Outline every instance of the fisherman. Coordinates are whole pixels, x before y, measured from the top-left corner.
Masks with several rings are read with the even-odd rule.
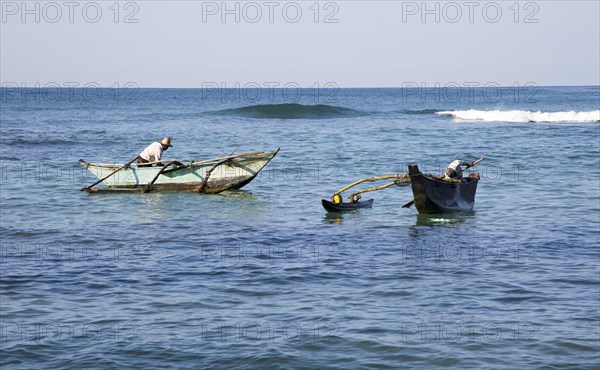
[[[444,178],[447,179],[455,179],[462,180],[462,176],[463,168],[460,166],[466,166],[465,170],[470,167],[470,164],[461,160],[453,160],[448,166],[445,171],[445,175]]]
[[[162,153],[170,147],[172,147],[170,137],[164,137],[162,140],[154,142],[144,149],[139,156],[137,161],[139,167],[145,167],[153,165],[147,163],[154,162],[158,162],[155,166],[165,166],[160,162],[162,155]]]

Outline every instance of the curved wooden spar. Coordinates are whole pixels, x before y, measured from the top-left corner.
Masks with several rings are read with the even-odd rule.
[[[407,186],[410,185],[410,179],[402,179],[400,180],[396,180],[391,182],[384,185],[379,186],[365,189],[352,193],[351,195],[346,198],[351,199],[352,199],[356,196],[363,193],[375,191],[384,189],[390,187],[394,185],[401,187]]]
[[[333,194],[332,198],[337,195],[338,195],[347,190],[355,186],[365,182],[373,182],[383,180],[393,179],[400,180],[407,180],[410,184],[410,176],[407,174],[389,174],[391,175],[386,175],[367,178],[364,178],[354,182],[342,188]],[[396,183],[395,181],[384,187],[390,186]],[[373,189],[378,190],[380,189]]]
[[[367,207],[371,207],[373,200],[371,199],[360,203],[360,194],[384,189],[394,185],[401,186],[406,186],[410,184],[410,176],[407,174],[392,174],[366,178],[361,179],[350,184],[340,189],[331,196],[331,202],[322,199],[322,206],[328,211],[344,211]],[[344,204],[340,194],[353,187],[366,182],[373,182],[392,179],[395,180],[383,185],[369,188],[354,192],[350,196],[346,197],[352,201]]]

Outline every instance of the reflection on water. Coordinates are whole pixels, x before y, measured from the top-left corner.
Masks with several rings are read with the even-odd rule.
[[[322,222],[326,224],[332,224],[341,225],[343,222],[343,216],[344,212],[332,212],[325,211],[325,213],[323,217]],[[353,211],[349,211],[354,213],[358,213],[358,209]]]
[[[357,209],[339,212],[332,212],[323,210],[325,213],[323,217],[322,222],[326,224],[331,224],[342,225],[345,218],[355,218],[360,216],[361,211],[366,210],[370,208],[364,208],[362,209]]]
[[[226,199],[231,199],[245,201],[255,201],[264,198],[264,197],[254,195],[252,192],[245,190],[229,190],[231,191],[227,191],[220,193],[216,194],[216,196],[225,198]]]
[[[141,193],[137,191],[126,191],[115,193],[99,193],[85,194],[85,201],[93,200],[96,209],[116,215],[121,219],[142,220],[146,223],[155,223],[179,217],[191,211],[197,217],[197,212],[214,215],[219,218],[236,218],[241,216],[245,219],[260,219],[269,210],[269,198],[261,195],[256,195],[249,191],[243,190],[235,190],[214,194],[200,194],[193,192],[159,192]]]
[[[469,212],[454,213],[434,214],[417,214],[416,219],[415,226],[433,226],[456,227],[461,224],[467,219],[473,216],[475,212],[471,211]]]
[[[139,198],[140,202],[146,207],[141,207],[137,208],[140,217],[143,217],[148,220],[155,219],[162,219],[165,214],[164,210],[168,207],[170,198],[168,193],[155,192],[155,193],[140,194]]]
[[[218,194],[202,196],[209,204],[205,205],[210,209],[215,208],[212,212],[219,212],[221,218],[227,218],[236,219],[241,218],[247,221],[259,222],[264,220],[265,216],[269,214],[272,205],[269,197],[262,195],[257,195],[247,190],[230,190]]]
[[[152,192],[150,193],[140,194],[139,198],[141,202],[147,205],[160,207],[165,205],[169,200],[169,194],[160,192]]]

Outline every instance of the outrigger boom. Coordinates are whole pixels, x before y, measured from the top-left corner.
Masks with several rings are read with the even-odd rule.
[[[364,178],[354,182],[351,184],[342,188],[333,194],[331,198],[334,203],[336,203],[336,198],[343,192],[355,186],[365,182],[372,182],[384,180],[394,179],[394,181],[388,183],[380,186],[369,188],[352,193],[347,199],[356,200],[360,199],[359,194],[374,191],[381,190],[394,185],[401,186],[408,186],[410,183],[410,178],[408,174],[392,174],[388,175]],[[337,202],[337,203],[341,203],[341,199]]]
[[[388,175],[364,178],[354,182],[340,189],[331,196],[331,202],[322,198],[322,204],[325,209],[329,211],[340,211],[351,210],[359,208],[371,207],[373,202],[372,198],[366,201],[360,201],[361,196],[360,194],[384,189],[394,185],[402,187],[410,185],[410,176],[407,174],[392,174]],[[353,193],[346,198],[352,201],[344,204],[341,194],[342,193],[351,188],[365,182],[373,182],[385,180],[389,180],[391,179],[395,180],[383,185],[360,190]]]

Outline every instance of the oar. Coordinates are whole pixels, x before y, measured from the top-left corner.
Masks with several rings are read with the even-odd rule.
[[[484,157],[481,157],[481,158],[475,161],[470,164],[469,163],[465,169],[465,170],[469,168],[474,166],[483,160],[484,160]],[[414,204],[414,200],[411,200],[411,201],[403,205],[402,208],[409,208]]]
[[[85,191],[90,189],[101,182],[105,180],[117,172],[128,166],[139,158],[139,155],[137,156],[116,170],[112,172],[108,175],[100,179],[94,183],[87,187],[82,188],[81,191]]]
[[[481,157],[481,158],[475,161],[468,165],[465,169],[467,169],[474,166],[479,163],[483,160],[484,160],[484,157]]]
[[[158,178],[165,170],[169,165],[174,164],[174,162],[170,162],[161,168],[160,170],[155,176],[145,187],[142,191],[142,193],[144,193],[148,192],[151,188],[151,187]]]
[[[402,208],[409,208],[414,204],[414,200],[411,200],[411,201],[402,206]]]

